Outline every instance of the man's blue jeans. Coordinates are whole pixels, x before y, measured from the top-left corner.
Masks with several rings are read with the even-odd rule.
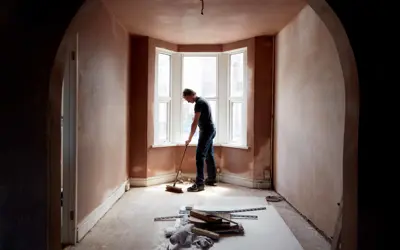
[[[204,161],[207,165],[207,171],[208,179],[216,180],[216,166],[214,157],[213,140],[216,134],[216,129],[209,131],[200,131],[197,147],[196,154],[196,165],[197,171],[196,184],[200,185],[204,185]]]

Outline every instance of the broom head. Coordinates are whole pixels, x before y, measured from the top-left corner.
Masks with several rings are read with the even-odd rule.
[[[183,193],[183,192],[182,188],[177,187],[169,185],[166,186],[166,191],[170,192],[179,193]]]

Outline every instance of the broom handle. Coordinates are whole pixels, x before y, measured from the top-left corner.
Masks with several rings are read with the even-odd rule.
[[[172,185],[175,187],[179,173],[181,172],[181,169],[184,158],[188,145],[186,145],[185,148],[184,153],[183,153],[179,169],[177,172],[174,184]]]

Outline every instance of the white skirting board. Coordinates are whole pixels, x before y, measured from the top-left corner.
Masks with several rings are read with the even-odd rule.
[[[233,174],[221,174],[220,181],[226,183],[250,188],[265,189],[269,189],[271,188],[271,184],[270,180],[255,180],[248,178],[243,177]]]
[[[145,178],[130,178],[130,185],[134,187],[145,187],[150,186],[163,184],[174,181],[176,176],[176,173],[171,173],[169,174],[165,174],[157,176]]]
[[[114,192],[99,206],[87,216],[83,219],[83,221],[78,224],[77,229],[77,236],[78,242],[82,240],[83,238],[95,225],[111,208],[118,200],[122,197],[126,190],[126,186],[128,181],[123,182],[118,188],[116,188]]]
[[[233,174],[221,174],[218,181],[225,183],[251,188],[264,189],[271,189],[271,184],[270,180],[255,180],[248,178],[243,177]],[[176,177],[176,173],[168,174],[157,176],[146,178],[130,178],[130,185],[134,187],[144,187],[163,184],[174,181],[175,177]],[[195,180],[196,174],[194,173],[182,173],[181,176],[185,177],[189,177]]]
[[[234,185],[246,187],[250,188],[263,189],[271,189],[271,181],[269,180],[255,180],[248,178],[243,177],[233,174],[227,174],[221,173],[219,177],[218,176],[218,181]],[[195,179],[196,175],[195,173],[186,173],[188,174],[183,173],[182,176],[187,177],[191,177],[189,178]]]

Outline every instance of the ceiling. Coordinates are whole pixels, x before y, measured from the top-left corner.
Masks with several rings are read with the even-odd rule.
[[[306,5],[306,0],[204,0],[204,15],[201,15],[201,0],[103,0],[104,4],[117,18],[120,22],[130,33],[143,35],[178,44],[217,44],[226,43],[261,35],[272,35],[277,33],[296,16],[296,14]]]

